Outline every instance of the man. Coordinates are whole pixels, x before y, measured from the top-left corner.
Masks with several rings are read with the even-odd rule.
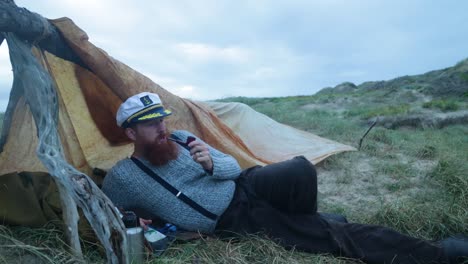
[[[213,148],[187,131],[174,131],[169,134],[163,119],[171,114],[170,110],[164,108],[158,95],[144,92],[130,97],[121,105],[117,113],[117,124],[125,129],[125,133],[134,142],[134,152],[131,157],[119,161],[108,173],[103,184],[103,190],[116,206],[135,211],[140,217],[148,219],[161,218],[183,229],[205,233],[216,233],[222,236],[262,232],[285,247],[315,253],[328,253],[334,255],[360,259],[369,263],[444,263],[457,257],[468,255],[468,242],[463,239],[449,239],[437,245],[429,242],[413,238],[384,227],[349,223],[323,216],[317,212],[317,182],[316,171],[313,165],[303,157],[296,157],[290,160],[262,167],[256,166],[242,171],[236,159]]]

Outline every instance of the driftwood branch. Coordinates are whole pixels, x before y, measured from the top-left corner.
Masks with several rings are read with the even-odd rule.
[[[44,18],[23,8],[19,8],[10,0],[0,0],[0,35],[4,36],[7,41],[9,48],[14,77],[12,91],[8,107],[4,129],[9,129],[11,122],[11,118],[19,98],[23,96],[31,111],[36,125],[39,140],[36,154],[54,179],[59,189],[65,221],[65,233],[75,254],[81,257],[81,250],[78,233],[78,219],[77,204],[82,210],[106,251],[108,263],[127,263],[127,243],[123,224],[111,201],[107,198],[90,178],[74,168],[65,160],[58,132],[58,100],[54,82],[34,56],[31,50],[34,45],[61,53],[61,57],[75,62],[76,56],[72,53],[55,28]],[[4,145],[8,133],[3,130],[0,148]]]
[[[78,216],[76,205],[80,206],[106,251],[108,262],[113,263],[123,263],[126,259],[126,241],[124,227],[112,203],[100,190],[89,177],[78,171],[65,161],[57,129],[58,119],[58,103],[57,94],[52,80],[49,75],[37,61],[31,51],[31,46],[11,33],[7,33],[6,38],[9,46],[14,76],[13,86],[24,91],[25,100],[29,106],[36,124],[39,141],[36,152],[40,160],[55,179],[60,191],[65,216],[66,232],[70,239],[70,243],[77,255],[81,254],[77,228]]]
[[[83,67],[89,69],[73,51],[69,46],[57,28],[46,19],[38,14],[17,6],[10,0],[0,0],[0,32],[9,32],[13,33],[21,39],[53,54],[61,58],[75,63]]]
[[[361,138],[359,141],[358,151],[359,149],[360,151],[362,144],[362,143],[364,139],[371,130],[377,123],[379,119],[378,117],[372,124]]]

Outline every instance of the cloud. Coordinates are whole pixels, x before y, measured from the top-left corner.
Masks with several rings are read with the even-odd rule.
[[[258,67],[250,76],[250,78],[254,80],[262,80],[269,79],[275,76],[279,76],[276,74],[278,74],[277,70],[272,67]]]
[[[5,112],[6,109],[8,105],[9,99],[7,98],[5,99],[0,99],[0,112]]]
[[[233,46],[223,47],[219,47],[212,45],[200,43],[180,43],[175,46],[176,51],[180,53],[188,59],[191,60],[203,62],[212,61],[217,61],[231,63],[242,63],[246,62],[249,58],[249,52],[242,48]]]
[[[11,62],[10,63],[8,48],[6,41],[4,41],[0,47],[0,80],[5,81],[10,80],[10,83],[13,77]]]
[[[94,35],[107,34],[105,35],[118,34],[124,34],[130,32],[140,24],[142,16],[142,9],[132,1],[122,0],[101,0],[97,1],[91,0],[46,0],[34,2],[22,0],[15,0],[17,6],[24,6],[30,10],[38,13],[48,18],[68,17],[72,19],[76,24],[87,32],[91,39]]]
[[[11,88],[13,80],[13,74],[11,64],[9,59],[8,48],[6,41],[4,41],[0,47],[0,112],[4,112],[6,108],[9,99],[9,95]]]
[[[199,92],[200,89],[192,85],[183,85],[174,88],[170,91],[177,95],[184,98],[187,98],[195,100],[203,100],[207,97],[202,96]]]
[[[170,77],[157,75],[157,74],[146,72],[142,72],[145,76],[157,83],[168,91],[178,96],[185,98],[193,99],[198,100],[203,100],[202,96],[199,92],[199,88],[193,85],[188,84],[184,84],[183,82]]]
[[[361,77],[366,75],[366,71],[357,69],[356,70],[352,70],[340,72],[339,75],[339,76],[347,78]]]

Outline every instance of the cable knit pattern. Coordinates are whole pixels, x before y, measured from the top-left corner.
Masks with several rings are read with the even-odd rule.
[[[217,222],[205,217],[177,198],[144,172],[130,159],[126,158],[118,162],[108,173],[104,180],[102,190],[113,202],[116,206],[135,211],[145,218],[159,217],[184,229],[192,231],[198,231],[204,233],[213,233]],[[233,197],[235,186],[234,180],[238,177],[241,171],[240,166],[234,158],[209,146],[209,151],[213,161],[213,174],[209,175],[202,167],[192,159],[188,150],[178,145],[179,149],[179,157],[165,165],[157,167],[152,165],[146,160],[140,160],[162,178],[203,207],[209,211],[219,216],[226,210]],[[190,136],[195,136],[188,132],[179,130],[172,133],[184,141]]]

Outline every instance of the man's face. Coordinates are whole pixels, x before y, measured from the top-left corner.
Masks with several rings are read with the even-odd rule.
[[[158,166],[167,164],[168,162],[177,158],[178,154],[178,146],[173,142],[167,140],[169,134],[167,131],[163,118],[156,119],[141,123],[136,124],[131,128],[129,128],[135,144],[135,152],[145,158],[153,164]]]
[[[135,140],[134,140],[136,144],[158,144],[165,143],[167,140],[166,134],[167,132],[164,120],[164,118],[158,118],[146,122],[138,123],[134,125],[133,129],[135,133]]]

